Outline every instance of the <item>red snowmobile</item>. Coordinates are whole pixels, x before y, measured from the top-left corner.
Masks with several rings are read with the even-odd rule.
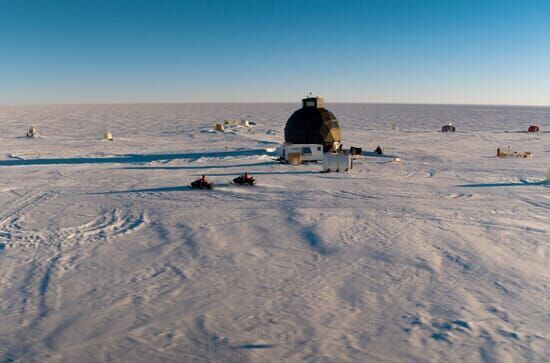
[[[201,178],[198,179],[192,182],[191,183],[191,187],[197,189],[213,189],[214,185],[214,183],[212,182],[208,182],[208,181],[205,175],[202,175]]]
[[[254,185],[255,183],[255,179],[252,177],[247,174],[249,173],[245,173],[233,179],[233,184],[242,185]]]

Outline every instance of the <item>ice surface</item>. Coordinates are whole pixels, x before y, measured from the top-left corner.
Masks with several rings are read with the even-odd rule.
[[[280,142],[285,121],[299,104],[169,104],[6,107],[0,109],[0,361],[287,362],[335,362],[546,361],[550,355],[550,185],[542,182],[550,164],[550,134],[504,133],[523,130],[533,123],[550,131],[550,109],[518,107],[326,104],[341,121],[344,143],[372,151],[378,144],[403,160],[395,164],[386,158],[366,157],[355,162],[352,174],[321,174],[319,165],[288,166],[275,163],[267,150]],[[200,132],[225,119],[249,119],[258,125],[228,133]],[[496,159],[496,148],[506,146],[535,154],[529,159]],[[189,190],[188,183],[205,173],[218,185],[213,192]],[[258,186],[245,188],[228,184],[233,177],[246,170],[256,177]],[[31,140],[23,136],[31,124],[37,126],[39,137]],[[437,132],[451,121],[458,128],[455,134]],[[102,140],[105,129],[113,132],[114,142]]]

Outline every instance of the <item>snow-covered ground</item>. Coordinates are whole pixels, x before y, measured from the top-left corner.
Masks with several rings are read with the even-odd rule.
[[[345,146],[360,146],[369,151],[380,145],[403,162],[390,164],[386,158],[367,157],[356,161],[353,173],[321,175],[319,165],[288,166],[274,162],[266,149],[280,142],[285,121],[299,105],[295,104],[199,104],[0,107],[0,361],[280,362],[452,362],[547,362],[550,352],[550,185],[542,183],[550,162],[550,134],[507,133],[503,130],[524,130],[533,123],[550,132],[550,108],[453,106],[326,104],[341,121]],[[252,120],[259,124],[249,132],[245,127],[228,134],[200,132],[227,118]],[[245,170],[255,175],[260,185],[249,188],[230,185],[227,181]],[[509,146],[518,151],[532,151],[530,159],[496,159],[496,148]],[[188,183],[204,173],[218,185],[212,192],[187,189]],[[22,137],[30,125],[36,125],[40,136],[34,140]],[[458,127],[454,135],[437,132],[448,121]],[[113,131],[114,142],[101,140],[106,129]],[[390,130],[395,122],[402,131]]]

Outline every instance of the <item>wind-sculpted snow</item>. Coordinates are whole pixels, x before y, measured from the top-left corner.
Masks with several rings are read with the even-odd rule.
[[[550,109],[524,107],[326,104],[340,120],[345,144],[364,148],[351,173],[321,173],[319,164],[291,166],[275,162],[272,147],[281,141],[285,120],[300,105],[170,104],[162,105],[108,105],[5,107],[0,112],[0,361],[94,362],[99,361],[174,362],[455,362],[545,362],[550,354],[549,285],[550,186],[544,179],[550,163],[550,133],[519,133],[533,123],[550,131]],[[200,132],[227,118],[256,121],[256,127],[237,127],[230,133]],[[495,149],[509,146],[518,151],[532,151],[531,159],[497,159]],[[213,191],[192,190],[188,183],[205,173],[216,184]],[[229,181],[246,170],[259,181],[255,187],[234,186]],[[40,137],[33,139],[22,137],[30,125],[36,125]],[[458,128],[455,134],[439,133],[441,126],[451,122]],[[372,151],[380,144],[389,157],[378,157]],[[112,131],[115,141],[103,141],[104,130]]]

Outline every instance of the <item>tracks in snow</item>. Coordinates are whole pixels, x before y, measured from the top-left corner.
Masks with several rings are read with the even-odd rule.
[[[22,278],[15,276],[3,279],[3,285],[16,287],[15,294],[0,301],[2,308],[2,321],[13,321],[13,316],[23,316],[19,321],[19,327],[14,327],[18,343],[7,351],[0,361],[12,361],[20,358],[33,349],[29,342],[43,333],[42,322],[55,310],[61,307],[62,285],[59,281],[65,271],[70,270],[80,256],[86,256],[86,250],[97,247],[98,242],[105,242],[133,232],[149,222],[146,212],[135,213],[130,210],[115,208],[101,210],[95,218],[83,224],[71,227],[54,229],[29,227],[28,215],[34,210],[43,206],[48,202],[60,196],[57,192],[40,191],[32,194],[24,194],[2,210],[0,214],[0,247],[27,250],[31,252],[15,253],[14,258],[20,259],[20,264],[27,264],[26,271]]]
[[[144,225],[148,221],[144,211],[137,215],[117,208],[109,210],[102,210],[98,216],[89,222],[78,226],[53,230],[25,229],[24,212],[36,207],[47,199],[51,199],[56,196],[52,194],[43,194],[36,197],[29,198],[11,208],[11,214],[7,213],[0,221],[0,243],[9,247],[29,248],[46,247],[65,248],[71,246],[102,241],[118,237],[125,234],[130,233]]]

